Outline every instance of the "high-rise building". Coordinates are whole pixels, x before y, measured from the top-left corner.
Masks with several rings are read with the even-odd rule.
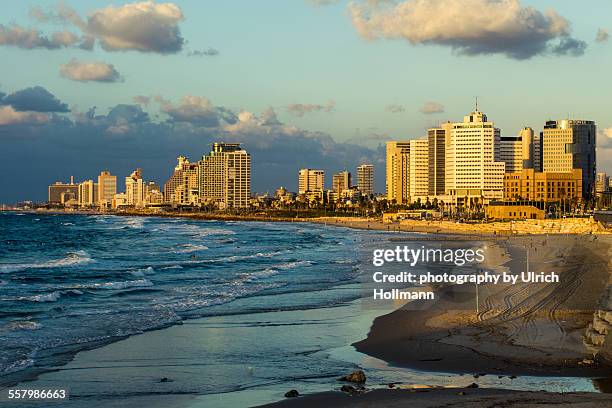
[[[101,208],[111,208],[112,206],[114,196],[117,192],[117,180],[116,176],[111,175],[110,171],[102,171],[98,177],[98,196],[99,204]]]
[[[441,195],[445,194],[445,175],[446,167],[445,160],[446,144],[450,139],[451,122],[447,122],[436,128],[432,128],[428,130],[428,143],[429,153],[428,157],[429,165],[429,179],[428,194],[431,196]]]
[[[92,180],[88,180],[83,182],[78,185],[78,202],[80,207],[90,207],[99,205],[98,192],[98,184]]]
[[[429,188],[429,148],[427,139],[418,139],[420,140],[400,141],[395,141],[387,142],[387,172],[386,177],[387,199],[398,204],[410,204],[418,197],[424,197],[428,196]]]
[[[305,194],[308,192],[324,192],[324,182],[325,174],[323,170],[310,169],[306,168],[299,171],[298,190],[298,194]]]
[[[608,173],[602,172],[598,172],[596,176],[595,188],[595,192],[598,193],[602,193],[607,192],[611,189],[609,187],[610,183],[610,179],[607,174]]]
[[[582,192],[583,198],[590,198],[594,192],[596,171],[596,127],[595,122],[586,120],[572,120],[566,119],[557,121],[547,121],[542,132],[542,168],[544,172],[567,173],[575,169],[581,169],[583,178],[582,185]]]
[[[332,182],[332,186],[333,192],[340,196],[343,191],[351,188],[351,173],[345,170],[339,173],[333,175]]]
[[[408,171],[409,161],[410,141],[390,141],[386,143],[386,189],[387,201],[399,204],[407,204],[409,201],[409,190]]]
[[[419,197],[425,197],[429,195],[429,154],[428,139],[410,140],[409,165],[409,173],[408,177],[409,181],[409,192],[410,202],[414,202]]]
[[[146,184],[146,192],[145,205],[161,205],[164,201],[164,197],[162,191],[160,187],[156,182],[151,181]]]
[[[505,173],[512,173],[519,172],[526,168],[534,168],[533,151],[534,151],[533,146],[534,134],[533,129],[526,127],[520,130],[519,136],[502,136],[500,140],[500,158],[505,164]]]
[[[198,163],[190,163],[188,159],[183,156],[179,156],[173,173],[164,185],[164,198],[166,203],[182,205],[197,205],[200,200],[200,176],[201,168]]]
[[[207,156],[203,156],[201,163],[200,181],[200,194],[202,202],[211,202],[220,209],[233,208],[248,208],[251,196],[251,156],[237,143],[217,143],[213,144],[211,152]]]
[[[58,181],[48,186],[48,203],[53,204],[65,204],[65,202],[73,198],[78,198],[78,185],[74,183],[74,178],[72,175],[69,183],[63,183]]]
[[[374,195],[374,166],[370,164],[364,164],[357,167],[358,189],[361,193],[363,195],[367,197]]]
[[[482,200],[501,199],[503,195],[503,187],[505,166],[500,157],[500,130],[494,126],[483,112],[477,110],[464,117],[463,122],[453,123],[451,128],[449,141],[446,146],[446,168],[445,187],[447,195],[456,196],[457,202],[461,199],[466,198],[470,201],[465,205]]]
[[[126,177],[125,182],[126,205],[130,206],[141,207],[145,207],[146,197],[146,186],[144,181],[142,178],[142,170],[139,168],[132,172],[130,176]]]

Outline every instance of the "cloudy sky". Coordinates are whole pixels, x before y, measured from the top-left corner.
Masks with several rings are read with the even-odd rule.
[[[354,168],[362,162],[374,162],[377,167],[377,191],[384,191],[383,143],[389,139],[411,139],[423,136],[427,128],[446,120],[458,121],[473,108],[474,98],[505,135],[514,135],[525,125],[540,131],[546,119],[579,118],[595,120],[599,128],[598,168],[612,173],[612,116],[610,108],[612,60],[612,4],[607,0],[358,0],[248,0],[151,2],[57,1],[5,2],[0,20],[0,203],[24,199],[45,200],[47,184],[74,175],[78,180],[94,178],[101,169],[108,169],[122,179],[137,167],[143,167],[145,178],[163,183],[172,170],[177,155],[184,154],[194,160],[206,153],[211,140],[242,141],[253,156],[253,190],[271,191],[282,184],[295,191],[299,167],[325,168],[330,185],[332,172]]]

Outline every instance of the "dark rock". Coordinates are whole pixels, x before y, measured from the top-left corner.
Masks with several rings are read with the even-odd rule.
[[[339,381],[344,381],[362,384],[366,382],[366,378],[365,374],[362,370],[358,370],[353,372],[346,376],[339,378]]]
[[[509,376],[510,379],[514,379],[518,378],[514,375]]]
[[[358,390],[352,386],[348,385],[343,385],[340,390],[340,391],[345,392],[351,394],[353,394],[357,392]]]
[[[395,384],[393,383],[389,383],[388,386],[388,388],[395,388]]]
[[[173,380],[166,377],[164,377],[160,379],[159,382],[164,383],[169,382],[173,382]]]
[[[292,398],[299,397],[300,395],[298,391],[294,389],[292,389],[284,394],[285,397],[288,398]]]
[[[478,384],[474,383],[471,384],[466,387],[467,388],[479,388]]]

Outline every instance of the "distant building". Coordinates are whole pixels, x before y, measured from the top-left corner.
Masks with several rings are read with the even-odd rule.
[[[446,145],[450,140],[450,135],[451,123],[447,122],[436,128],[432,128],[428,130],[428,147],[429,151],[428,158],[428,195],[433,196],[445,194],[445,180],[446,166],[445,161]]]
[[[308,192],[314,192],[319,191],[322,193],[324,190],[324,185],[325,173],[323,170],[311,169],[306,168],[299,171],[298,186],[298,194],[305,194]]]
[[[596,176],[595,189],[596,193],[604,193],[610,191],[610,179],[606,173],[604,172],[598,172]]]
[[[351,188],[351,173],[347,171],[343,171],[333,175],[332,180],[332,191],[339,196],[343,191]]]
[[[123,193],[118,193],[113,196],[113,198],[111,204],[113,209],[115,209],[128,206],[127,194]]]
[[[519,172],[526,168],[534,168],[533,151],[534,151],[533,144],[534,134],[533,129],[527,127],[522,129],[519,136],[501,137],[500,142],[500,158],[505,164],[505,173],[511,173]]]
[[[164,197],[161,188],[155,182],[151,181],[146,184],[146,190],[145,188],[146,193],[145,204],[146,206],[155,205],[161,205],[164,201]]]
[[[164,185],[164,199],[166,203],[182,205],[197,205],[200,201],[200,174],[201,168],[198,163],[190,163],[188,159],[183,156],[179,156],[173,173]]]
[[[468,200],[465,204],[487,202],[493,199],[501,199],[503,195],[505,164],[500,157],[500,131],[487,117],[484,113],[477,109],[464,117],[463,122],[451,123],[450,139],[446,145],[445,159],[446,163],[445,188],[447,196],[452,196],[457,203]]]
[[[416,197],[427,196],[429,191],[429,148],[427,139],[417,139],[419,140],[401,141],[395,141],[387,142],[387,200],[394,201],[398,204],[409,204],[416,200]]]
[[[117,192],[117,180],[116,176],[111,175],[110,171],[102,171],[98,177],[98,194],[99,206],[102,208],[111,208],[112,206],[114,196]]]
[[[363,164],[357,167],[357,180],[358,178],[357,186],[362,195],[369,197],[374,194],[374,166],[370,164]]]
[[[524,169],[523,171],[515,173],[507,173],[504,178],[504,200],[509,201],[520,201],[555,202],[570,200],[580,200],[582,197],[582,175],[580,169],[575,169],[565,173],[537,172],[533,169]]]
[[[145,206],[146,200],[146,186],[144,181],[142,177],[142,170],[138,168],[128,176],[125,180],[125,192],[127,205],[141,208]]]
[[[201,164],[200,195],[202,202],[213,202],[219,209],[234,208],[247,208],[250,202],[251,194],[251,156],[237,143],[217,143],[213,144],[211,152],[202,158]]]
[[[99,205],[98,190],[98,184],[92,180],[88,180],[83,182],[78,185],[78,203],[80,207],[93,207]]]
[[[48,204],[64,204],[70,199],[76,199],[78,196],[78,185],[74,183],[74,178],[72,175],[69,183],[63,183],[59,181],[55,183],[48,186]]]
[[[486,207],[485,212],[487,219],[492,220],[513,220],[536,219],[541,220],[545,219],[545,213],[543,203],[532,202],[518,203],[519,205],[511,203],[497,202],[493,202]]]
[[[596,127],[595,122],[586,120],[559,120],[547,121],[542,132],[542,172],[563,173],[568,173],[575,169],[582,169],[582,196],[587,199],[591,197],[595,187],[596,165]]]

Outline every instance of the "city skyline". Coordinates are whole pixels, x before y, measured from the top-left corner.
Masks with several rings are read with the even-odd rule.
[[[11,63],[0,66],[0,138],[2,145],[0,202],[45,199],[40,187],[77,173],[87,180],[106,167],[114,174],[129,174],[135,168],[145,168],[149,179],[162,183],[177,156],[199,157],[214,140],[242,143],[254,156],[253,191],[274,191],[280,184],[292,188],[297,168],[322,168],[328,175],[366,163],[374,163],[378,193],[384,184],[384,141],[426,138],[428,130],[448,120],[456,121],[472,108],[475,96],[505,137],[517,136],[523,127],[532,127],[537,135],[549,119],[578,118],[598,123],[598,171],[612,172],[612,121],[606,113],[608,84],[605,66],[612,64],[606,19],[598,20],[573,1],[470,1],[494,17],[502,15],[519,22],[513,49],[507,46],[508,27],[494,25],[490,44],[464,32],[449,34],[439,28],[442,41],[417,37],[410,30],[400,31],[389,23],[390,16],[398,16],[406,26],[417,25],[422,15],[406,13],[407,0],[388,8],[375,8],[367,3],[301,1],[277,3],[224,2],[203,7],[197,2],[122,2],[112,7],[101,1],[66,2],[62,7],[52,0],[8,4],[0,22],[0,56]],[[152,17],[134,30],[149,35],[130,37],[123,26],[103,25],[104,17],[131,14]],[[515,14],[517,9],[536,19],[545,35],[539,39]],[[428,1],[448,5],[449,19],[478,18],[468,7],[457,15],[453,0]],[[610,10],[610,4],[599,0],[595,6]],[[244,13],[235,14],[237,5]]]

